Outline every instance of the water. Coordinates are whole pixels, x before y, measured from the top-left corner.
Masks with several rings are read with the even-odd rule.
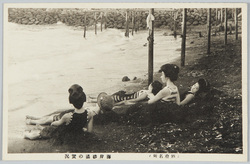
[[[138,32],[128,38],[124,36],[124,31],[116,29],[106,29],[101,32],[98,28],[97,35],[94,34],[94,30],[87,30],[86,38],[83,38],[83,28],[79,27],[70,27],[63,24],[49,25],[20,25],[9,22],[6,31],[7,36],[5,42],[8,61],[9,110],[16,110],[30,106],[27,104],[36,104],[41,103],[42,107],[61,107],[69,103],[64,101],[67,97],[67,90],[69,86],[75,83],[82,85],[86,93],[91,94],[95,94],[104,91],[109,92],[113,85],[120,82],[123,76],[127,76],[132,79],[134,77],[141,77],[147,74],[148,66],[148,47],[146,46],[148,34],[147,30]],[[180,56],[180,52],[175,50],[181,46],[181,38],[175,39],[171,36],[163,36],[164,30],[155,30],[154,53],[154,70],[157,71],[161,65],[172,61]],[[60,99],[61,105],[54,102],[55,99]]]

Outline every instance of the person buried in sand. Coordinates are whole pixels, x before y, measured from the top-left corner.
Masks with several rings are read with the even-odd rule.
[[[93,126],[93,116],[96,114],[92,111],[87,109],[87,108],[83,106],[86,101],[86,96],[81,86],[76,84],[73,84],[69,89],[69,103],[74,105],[74,112],[67,113],[62,116],[60,115],[49,116],[55,118],[53,119],[57,118],[51,124],[51,126],[45,127],[43,127],[39,125],[35,128],[29,131],[25,131],[24,137],[28,139],[42,139],[51,138],[56,130],[60,129],[61,132],[68,133],[72,132],[76,133],[78,131],[83,131],[85,126],[86,127],[88,132],[92,132]],[[98,105],[96,108],[99,109]]]
[[[152,94],[151,93],[155,95],[162,89],[162,85],[159,81],[155,80],[149,85],[148,90],[140,90],[136,92],[130,93],[128,93],[122,90],[114,93],[111,95],[106,94],[108,93],[103,92],[99,94],[97,98],[93,97],[90,97],[90,102],[97,102],[100,107],[102,110],[102,112],[108,111],[114,109],[121,108],[123,104],[124,105],[132,105],[136,103],[144,100],[148,100],[148,94]]]
[[[113,95],[114,100],[118,102],[113,105],[117,106],[125,104],[123,105],[129,105],[134,104],[140,101],[146,100],[148,99],[148,95],[151,94],[155,95],[162,89],[162,85],[159,81],[155,80],[148,86],[148,90],[141,90],[137,92],[131,94],[127,94],[123,93],[125,91],[120,91],[114,94]],[[120,101],[121,100],[123,101]]]
[[[202,99],[202,97],[206,96],[206,94],[210,89],[210,85],[208,81],[206,79],[202,78],[197,81],[199,82],[197,82],[193,85],[191,87],[190,91],[184,92],[185,93],[181,95],[181,100],[180,105],[184,106],[185,105],[191,104],[195,99]]]

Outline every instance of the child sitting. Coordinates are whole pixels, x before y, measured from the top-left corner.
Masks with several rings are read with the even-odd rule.
[[[79,131],[83,131],[83,127],[87,126],[87,130],[88,132],[92,132],[93,124],[93,117],[94,113],[90,111],[85,107],[83,107],[84,102],[86,102],[86,96],[81,86],[74,84],[69,89],[69,104],[73,104],[74,108],[75,108],[73,112],[70,112],[63,115],[56,115],[56,120],[55,120],[50,124],[52,125],[47,127],[37,126],[35,129],[28,131],[25,132],[24,137],[32,140],[35,139],[42,139],[51,138],[58,131],[61,135],[65,135],[65,133],[70,133],[74,135],[74,133],[78,133]]]
[[[181,95],[181,100],[180,105],[184,106],[185,105],[191,104],[195,98],[200,97],[201,99],[202,95],[202,94],[206,94],[210,89],[210,85],[207,81],[206,79],[202,78],[203,79],[199,79],[197,83],[196,83],[192,86],[191,87],[190,91],[188,91]]]

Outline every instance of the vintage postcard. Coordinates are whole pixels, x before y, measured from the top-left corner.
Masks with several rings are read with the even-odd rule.
[[[2,154],[3,160],[140,160],[167,161],[211,161],[242,162],[247,161],[248,145],[247,89],[247,3],[242,3],[3,3],[3,127]]]

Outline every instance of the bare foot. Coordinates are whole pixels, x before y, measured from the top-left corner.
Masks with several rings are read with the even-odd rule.
[[[30,119],[35,120],[39,119],[39,118],[32,116],[26,115],[26,119]]]
[[[31,119],[26,119],[26,125],[31,125]]]

